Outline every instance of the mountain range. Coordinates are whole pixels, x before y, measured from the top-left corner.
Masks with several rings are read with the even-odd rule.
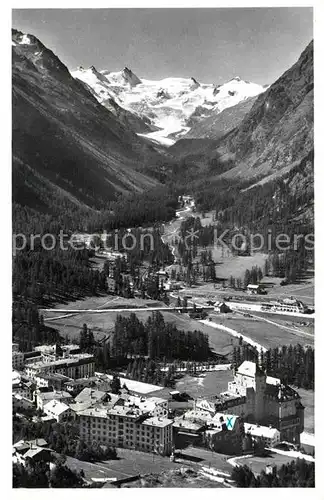
[[[304,164],[306,174],[298,184],[294,181],[291,185],[313,189],[313,172],[310,158],[313,147],[313,42],[309,44],[296,63],[270,86],[257,85],[236,77],[221,85],[200,83],[196,78],[167,78],[157,81],[140,78],[129,68],[115,72],[80,67],[71,73],[54,53],[33,36],[12,30],[13,145],[13,202],[47,213],[51,211],[52,199],[97,210],[104,208],[108,201],[120,196],[148,191],[163,183],[179,164],[188,165],[196,178],[210,183],[219,178],[242,180],[248,187],[285,175],[298,165]]]
[[[265,87],[243,80],[239,77],[235,77],[223,85],[205,84],[199,82],[194,78],[178,78],[172,77],[157,81],[140,78],[127,67],[120,72],[98,71],[93,67],[86,69],[81,67],[71,73],[74,77],[82,81],[91,87],[99,102],[106,106],[113,99],[122,107],[147,121],[154,127],[153,131],[145,132],[141,134],[153,141],[169,146],[188,133],[194,124],[237,104],[251,97],[256,96],[265,91]]]

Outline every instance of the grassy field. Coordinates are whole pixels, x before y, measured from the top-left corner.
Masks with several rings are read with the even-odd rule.
[[[121,312],[93,313],[75,313],[65,315],[61,313],[57,313],[58,319],[56,319],[56,314],[44,311],[44,319],[46,324],[58,329],[61,335],[68,336],[71,341],[78,339],[81,328],[84,323],[93,330],[96,339],[100,339],[112,332],[117,315],[121,314],[125,316],[131,314],[126,311]],[[170,311],[163,313],[165,321],[173,323],[180,329],[187,331],[199,330],[209,335],[210,341],[210,347],[216,352],[222,354],[226,354],[230,352],[233,338],[228,334],[214,329],[189,318],[188,314],[181,314]],[[115,308],[120,306],[131,307],[138,307],[166,305],[160,302],[140,299],[126,299],[119,297],[106,296],[104,297],[94,297],[78,301],[68,304],[58,304],[55,308],[62,309],[68,309],[72,307],[74,309],[97,309],[110,307]],[[148,317],[152,314],[150,311],[139,311],[135,313],[141,321],[146,321]]]
[[[259,343],[266,348],[270,348],[290,344],[294,345],[298,343],[305,345],[314,345],[314,338],[313,334],[306,331],[302,333],[298,330],[291,328],[277,321],[277,316],[271,315],[271,324],[260,319],[244,317],[239,314],[232,314],[221,315],[211,314],[212,321],[233,329]],[[215,335],[217,335],[219,331],[215,330]]]
[[[228,279],[231,275],[235,278],[239,278],[243,279],[246,269],[250,270],[255,266],[261,267],[263,269],[267,254],[257,253],[252,256],[234,256],[227,252],[222,250],[222,247],[211,247],[213,259],[216,263],[216,274],[217,278]]]
[[[183,452],[187,456],[193,458],[192,462],[199,463],[200,466],[208,467],[212,467],[223,472],[231,473],[233,467],[227,462],[228,456],[218,453],[212,451],[208,449],[191,447],[186,448]]]
[[[179,488],[198,487],[223,487],[218,483],[201,475],[201,466],[206,466],[206,458],[209,458],[209,452],[202,450],[203,456],[198,463],[179,460],[175,462],[170,462],[170,458],[139,451],[117,448],[118,459],[96,463],[92,463],[78,460],[71,457],[67,457],[67,465],[72,469],[78,471],[83,470],[86,480],[102,482],[105,480],[123,480],[130,477],[142,476],[141,478],[130,483],[123,485],[123,487],[175,487]],[[222,467],[229,471],[231,470],[231,466],[225,462],[223,455],[217,458]]]
[[[177,382],[176,389],[182,392],[187,392],[195,398],[212,396],[224,391],[227,390],[228,384],[229,381],[233,380],[233,374],[231,370],[225,370],[227,371],[208,372],[204,378],[200,377],[194,377],[187,375]]]
[[[123,485],[122,488],[132,488],[136,487],[143,488],[224,488],[224,486],[216,481],[203,476],[200,471],[196,468],[190,467],[182,467],[178,469],[168,471],[157,474],[148,475],[132,483]]]
[[[304,418],[304,431],[310,433],[314,434],[314,413],[315,409],[314,407],[315,403],[314,398],[314,391],[307,390],[300,388],[295,388],[301,397],[302,403],[305,407]]]
[[[280,286],[281,278],[264,277],[261,282],[267,285],[268,293],[272,295],[276,295],[281,298],[293,296],[308,304],[314,304],[314,291],[315,286],[314,282],[314,278],[315,277],[311,276],[299,283],[289,284],[284,286]]]
[[[175,464],[170,462],[169,458],[133,450],[129,450],[117,448],[118,460],[110,460],[102,462],[92,463],[78,460],[71,457],[67,457],[67,464],[69,467],[79,471],[83,469],[85,476],[88,480],[109,478],[124,479],[127,477],[139,475],[156,473],[180,467],[180,464]]]
[[[264,471],[267,465],[277,466],[278,469],[283,465],[292,462],[293,459],[291,457],[274,453],[267,457],[246,457],[236,460],[237,465],[247,465],[252,471],[255,475],[259,475],[263,469]]]
[[[84,323],[93,330],[96,339],[99,340],[112,331],[118,312],[110,312],[97,314],[95,313],[73,313],[69,314],[48,312],[44,311],[43,315],[46,324],[59,330],[60,334],[64,336],[69,336],[70,340],[77,339],[81,328]],[[126,307],[146,307],[158,305],[166,306],[160,302],[145,300],[137,298],[133,299],[126,299],[119,297],[108,295],[97,297],[92,297],[64,304],[56,304],[55,309],[96,309]]]
[[[225,315],[210,314],[213,321],[233,329],[259,343],[266,348],[289,344],[314,345],[313,324],[310,320],[310,326],[302,326],[299,319],[294,321],[289,317],[259,314],[260,319],[244,317],[240,314],[233,313]],[[116,318],[118,314],[129,315],[127,311],[120,312],[92,313],[80,313],[66,314],[58,313],[56,318],[56,314],[44,311],[44,319],[47,324],[58,329],[62,336],[68,336],[71,341],[78,339],[80,330],[85,322],[93,331],[97,340],[112,332]],[[172,311],[163,313],[165,321],[173,323],[180,329],[188,331],[199,330],[208,335],[211,349],[220,354],[229,354],[233,346],[239,341],[227,333],[210,327],[190,318],[187,314],[180,314]],[[76,309],[93,309],[125,307],[141,307],[165,304],[154,301],[139,299],[126,299],[119,297],[105,296],[103,297],[94,297],[74,302],[69,304],[57,305],[56,308],[65,309],[72,307]],[[145,322],[152,312],[139,311],[135,313],[140,320]],[[262,320],[262,316],[271,321],[271,323]]]

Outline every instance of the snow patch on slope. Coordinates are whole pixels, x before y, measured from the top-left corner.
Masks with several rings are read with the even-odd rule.
[[[99,72],[92,67],[88,69],[80,68],[76,71],[72,72],[72,76],[78,78],[89,85],[93,90],[100,103],[112,98],[122,107],[140,116],[148,118],[160,130],[143,135],[153,141],[167,145],[171,145],[188,132],[193,124],[213,113],[220,113],[223,109],[236,105],[241,101],[265,91],[263,86],[242,80],[238,76],[226,83],[218,86],[200,83],[195,78],[175,78],[171,77],[156,81],[139,78],[128,68],[118,72],[110,72],[106,70]]]
[[[29,35],[24,34],[22,37],[20,42],[19,43],[19,44],[24,45],[30,45],[31,43],[31,41],[29,37],[27,36]]]

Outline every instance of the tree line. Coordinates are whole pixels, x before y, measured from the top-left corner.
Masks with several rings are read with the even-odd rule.
[[[262,369],[266,371],[267,375],[279,378],[283,384],[296,386],[299,388],[314,390],[315,378],[315,371],[314,367],[315,359],[315,350],[310,346],[304,347],[299,344],[295,345],[285,345],[281,347],[270,348],[265,353],[261,352],[260,359],[257,350],[253,347],[241,342],[242,345],[233,348],[232,357],[232,366],[236,369],[246,360],[258,363]]]
[[[13,416],[13,440],[16,442],[22,439],[27,440],[33,440],[38,438],[42,438],[46,440],[49,448],[64,456],[69,456],[86,461],[98,461],[118,458],[115,447],[102,447],[95,441],[89,444],[86,443],[80,439],[78,426],[72,422],[59,423],[39,422],[34,422],[29,420],[17,418]]]
[[[113,367],[127,366],[132,358],[145,358],[158,362],[165,362],[177,360],[204,361],[211,360],[214,356],[209,347],[208,335],[196,330],[187,332],[179,329],[172,323],[165,321],[163,315],[158,311],[154,311],[144,323],[133,312],[128,316],[117,315],[113,331],[109,336],[109,340],[102,345],[94,340],[93,332],[84,324],[79,336],[79,344],[82,351],[95,354],[97,369],[107,370]],[[150,364],[150,371],[154,370],[155,364]]]
[[[259,475],[254,475],[250,468],[246,465],[242,466],[234,467],[231,474],[231,479],[235,481],[238,487],[245,488],[274,488],[283,487],[304,488],[315,487],[315,466],[314,462],[308,462],[303,459],[298,459],[278,468],[275,465],[271,473],[266,473],[263,469]]]
[[[42,344],[50,344],[59,343],[63,340],[59,334],[58,331],[44,324],[43,316],[39,314],[36,305],[23,300],[14,301],[12,313],[12,339],[19,344],[19,350],[22,352],[28,352],[33,350],[35,346]]]
[[[24,465],[20,463],[13,463],[12,474],[12,482],[13,488],[76,488],[85,487],[84,476],[83,469],[79,472],[71,469],[66,465],[62,459],[55,459],[55,467],[50,470],[49,464],[43,461],[39,461],[35,462],[29,461]]]
[[[129,317],[118,315],[115,322],[115,325],[110,344],[111,356],[117,359],[121,359],[133,355],[148,356],[149,359],[160,360],[164,359],[169,360],[191,360],[202,361],[213,357],[209,347],[208,336],[199,331],[194,331],[186,332],[177,328],[173,323],[165,322],[162,314],[158,311],[154,311],[144,323],[137,318],[136,314],[132,313]]]

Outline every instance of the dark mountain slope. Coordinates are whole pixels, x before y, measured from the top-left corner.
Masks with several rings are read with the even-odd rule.
[[[239,175],[245,178],[271,174],[289,169],[301,162],[313,148],[313,43],[312,41],[302,54],[296,64],[285,73],[263,94],[259,96],[252,108],[239,127],[229,134],[222,143],[217,152],[224,155],[224,161],[229,157],[238,165],[231,171],[227,172],[226,176]]]
[[[49,193],[54,192],[70,199],[72,203],[79,203],[96,208],[102,208],[107,201],[115,198],[117,193],[140,192],[155,186],[159,183],[147,175],[150,171],[154,172],[155,166],[163,162],[163,158],[154,148],[143,141],[132,131],[123,126],[114,115],[96,101],[92,94],[81,83],[74,79],[61,61],[36,38],[13,30],[12,34],[13,125],[13,201],[22,205],[51,211],[51,200]]]
[[[313,148],[313,42],[311,42],[301,55],[298,61],[262,94],[258,96],[251,109],[238,126],[221,138],[207,143],[204,151],[203,139],[197,139],[197,150],[195,151],[195,139],[189,140],[187,144],[185,139],[171,147],[169,151],[184,161],[188,158],[190,162],[195,161],[201,168],[200,175],[203,175],[204,167],[206,176],[210,176],[211,163],[216,160],[218,165],[218,173],[224,178],[255,182],[270,176],[281,176],[303,161]]]
[[[206,138],[216,140],[220,138],[239,125],[245,116],[251,109],[258,96],[255,96],[242,101],[236,105],[225,109],[220,113],[214,114],[204,119],[193,126],[188,133],[184,136],[184,140],[191,139]]]

